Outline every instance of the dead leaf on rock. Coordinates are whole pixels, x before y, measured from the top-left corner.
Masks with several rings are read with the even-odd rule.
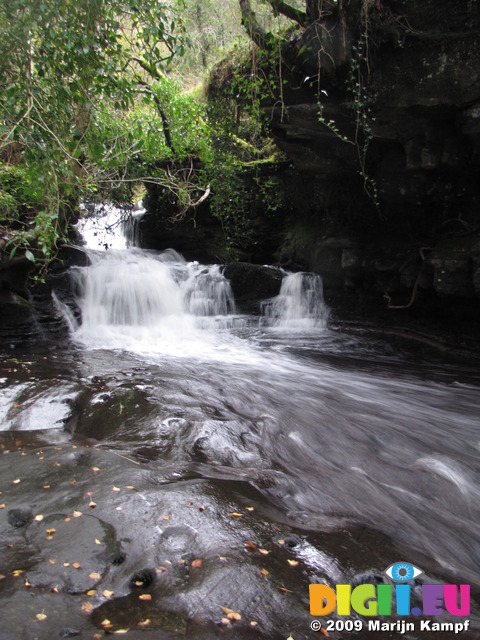
[[[192,561],[191,566],[195,568],[200,568],[202,565],[202,560],[200,559],[196,559]]]
[[[112,489],[112,491],[116,492],[120,492],[121,490],[121,489],[115,486],[113,486]]]
[[[119,629],[115,631],[114,634],[119,634],[117,635],[123,634],[127,634],[129,631],[129,629]]]
[[[82,611],[88,614],[92,613],[94,609],[94,608],[91,602],[84,602],[81,607]]]
[[[284,593],[292,593],[292,591],[284,587],[279,587],[279,590]]]
[[[227,618],[223,618],[222,617],[221,622],[224,625],[228,625],[230,624],[230,620]]]
[[[246,545],[249,549],[253,551],[256,550],[256,546],[252,541],[248,541],[247,540]]]
[[[101,470],[97,467],[95,466],[94,466],[93,468],[92,466],[92,471],[97,472]]]
[[[99,539],[95,538],[95,544],[97,545],[101,545],[101,541]]]
[[[86,595],[89,597],[92,597],[96,595],[97,593],[98,592],[94,589],[90,589],[92,590],[87,591]]]
[[[20,480],[22,479],[18,478],[16,479],[11,483],[16,484],[18,484],[22,481]]]
[[[261,571],[260,571],[263,576],[265,576],[269,575],[269,573],[266,569],[262,568]]]
[[[146,619],[142,621],[138,622],[137,626],[141,627],[139,628],[144,628],[150,625],[151,624],[151,620],[147,618],[148,619]]]
[[[242,514],[238,512],[235,512],[231,513],[231,516],[237,518],[243,517],[243,514]]]
[[[94,579],[92,580],[97,580],[101,579],[101,577],[100,573],[96,572],[93,572],[89,574],[89,578]]]
[[[89,503],[89,506],[90,508],[94,508],[98,505],[91,499]]]
[[[6,507],[5,503],[1,503],[3,504],[0,504],[0,510],[3,509],[7,508]]]
[[[255,627],[258,625],[258,622],[252,620],[251,622],[250,620],[250,626]]]
[[[262,555],[266,555],[270,554],[270,551],[262,548],[259,548],[258,550]]]
[[[18,577],[19,576],[25,572],[25,570],[17,569],[19,570],[14,570],[13,569],[12,574],[14,577]]]
[[[38,515],[36,515],[34,519],[35,521],[40,522],[44,519],[44,516],[40,514]]]
[[[46,614],[42,612],[43,613],[39,613],[35,616],[38,621],[44,621],[47,617],[47,615]]]
[[[102,592],[102,593],[104,597],[109,598],[111,598],[113,596],[114,592],[110,590],[106,589]]]
[[[287,562],[288,562],[290,566],[295,567],[293,566],[298,566],[299,562],[300,561],[288,559]]]
[[[236,621],[241,620],[241,615],[237,612],[227,607],[221,606],[222,611],[226,614],[227,618],[230,620]]]
[[[149,594],[141,594],[140,596],[139,594],[139,599],[143,601],[148,601],[152,600],[152,596]]]
[[[74,510],[72,515],[73,515],[74,518],[77,518],[82,516],[83,515],[81,511],[75,510]]]
[[[73,568],[78,569],[82,568],[81,567],[80,563],[76,562],[75,562],[72,564]]]
[[[254,511],[254,507],[248,506],[247,505],[246,510],[250,512]]]
[[[56,529],[55,528],[51,528],[46,530],[47,535],[51,536],[56,533]]]

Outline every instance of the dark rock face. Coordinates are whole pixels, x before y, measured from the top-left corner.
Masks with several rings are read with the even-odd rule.
[[[283,276],[283,272],[277,268],[246,263],[233,263],[226,266],[224,272],[225,277],[230,280],[236,303],[238,309],[245,313],[260,313],[260,301],[276,296],[279,293]]]
[[[284,239],[274,257],[282,264],[305,267],[321,274],[327,289],[361,292],[379,299],[397,297],[406,304],[413,289],[428,292],[442,299],[478,299],[480,278],[480,180],[480,8],[477,2],[384,0],[372,15],[369,69],[352,61],[332,71],[325,68],[322,99],[324,119],[333,121],[342,134],[353,142],[352,121],[365,117],[372,136],[364,160],[365,173],[376,187],[378,209],[366,195],[356,145],[341,141],[327,126],[320,124],[316,95],[307,92],[308,83],[297,82],[299,91],[286,91],[287,117],[274,116],[272,128],[277,145],[291,158],[298,176],[291,181],[288,190],[301,192],[302,206],[297,208],[284,231]],[[350,64],[360,72],[365,93],[357,95],[347,75]],[[348,36],[351,45],[357,37],[350,21]]]

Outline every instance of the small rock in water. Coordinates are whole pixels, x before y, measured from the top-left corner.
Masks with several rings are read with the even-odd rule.
[[[16,508],[9,510],[7,518],[10,525],[16,528],[20,528],[30,523],[33,519],[33,512],[28,508]]]

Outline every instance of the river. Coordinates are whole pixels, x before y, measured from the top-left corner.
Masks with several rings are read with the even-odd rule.
[[[280,297],[265,304],[263,316],[237,314],[232,292],[219,267],[188,263],[173,250],[159,254],[129,247],[119,235],[105,237],[87,226],[91,265],[72,270],[82,318],[58,299],[58,308],[70,325],[69,341],[2,349],[0,421],[0,507],[0,601],[2,605],[2,638],[100,637],[105,631],[127,631],[130,638],[273,638],[311,639],[308,583],[383,583],[386,567],[401,559],[425,571],[417,583],[471,583],[472,592],[471,629],[461,634],[465,638],[479,637],[480,619],[476,602],[480,587],[480,402],[478,369],[403,345],[391,344],[368,331],[355,335],[331,325],[318,276],[296,274],[285,277]],[[333,638],[449,638],[453,635],[416,630],[408,635],[362,631],[355,633],[329,632]],[[229,619],[222,607],[236,611],[242,619]]]

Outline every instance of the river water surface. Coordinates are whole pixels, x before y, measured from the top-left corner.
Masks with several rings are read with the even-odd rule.
[[[419,582],[472,584],[471,629],[461,637],[476,638],[480,628],[476,602],[480,587],[480,402],[478,370],[436,356],[392,346],[371,334],[355,335],[330,327],[318,276],[297,274],[285,277],[279,298],[264,303],[262,317],[237,314],[232,292],[219,267],[186,263],[174,250],[158,254],[124,247],[118,237],[108,250],[90,251],[91,266],[72,270],[81,316],[58,299],[59,310],[70,324],[71,337],[67,344],[45,341],[27,349],[4,348],[1,373],[0,446],[3,451],[0,469],[0,598],[4,639],[68,637],[78,631],[82,637],[100,637],[107,631],[127,630],[131,638],[311,638],[308,583],[388,582],[383,571],[398,559],[414,564],[426,572]],[[331,637],[402,637],[400,633],[366,633],[331,632]],[[409,638],[449,638],[453,635],[413,631]],[[222,606],[239,613],[241,620],[228,620]]]

